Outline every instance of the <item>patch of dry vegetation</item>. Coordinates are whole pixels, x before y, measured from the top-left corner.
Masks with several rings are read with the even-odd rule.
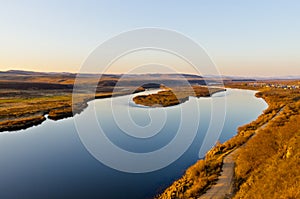
[[[26,118],[17,118],[13,120],[10,120],[0,121],[0,131],[18,130],[21,129],[29,127],[40,124],[41,123],[47,119],[41,114],[38,115],[25,117]]]
[[[61,94],[49,92],[45,92],[39,91],[37,96],[34,96],[32,92],[31,95],[20,95],[17,97],[0,97],[0,131],[15,130],[23,129],[28,127],[42,123],[45,119],[44,115],[48,114],[48,117],[55,120],[69,116],[72,116],[72,98],[71,94],[67,93],[61,93]]]

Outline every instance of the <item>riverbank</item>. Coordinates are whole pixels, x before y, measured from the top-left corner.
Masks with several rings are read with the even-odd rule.
[[[157,199],[188,198],[198,198],[209,190],[216,182],[222,170],[223,161],[226,156],[231,153],[244,144],[257,132],[259,128],[267,126],[270,121],[276,124],[275,126],[288,124],[290,118],[296,115],[299,115],[299,103],[300,95],[299,91],[272,89],[261,89],[255,96],[262,98],[268,103],[269,107],[254,121],[249,124],[238,128],[238,132],[236,136],[224,143],[219,143],[207,153],[204,159],[200,160],[189,168],[181,178],[176,181],[161,194],[155,198]],[[250,175],[235,175],[235,191],[237,192],[247,193],[239,189],[243,187]],[[251,164],[251,160],[246,161],[249,156],[241,156],[242,152],[239,155],[239,159],[236,173],[243,173],[249,171],[246,169],[242,169],[244,162],[247,162],[249,167],[253,169],[256,168]],[[231,88],[248,89],[248,87],[244,87],[240,85],[234,84],[232,85],[226,85]],[[264,147],[256,149],[259,151],[263,151]],[[279,119],[274,120],[274,116]],[[259,139],[255,141],[259,144]],[[281,109],[285,112],[280,113]],[[289,107],[284,109],[283,107]],[[268,141],[272,143],[269,139]]]
[[[100,92],[96,93],[92,96],[84,93],[77,95],[76,99],[76,103],[72,104],[72,90],[45,90],[41,89],[35,90],[6,90],[4,91],[0,90],[1,99],[0,112],[0,132],[7,131],[13,131],[20,130],[41,124],[47,119],[58,120],[74,116],[74,114],[79,114],[88,106],[88,102],[95,99],[100,99],[132,94],[127,87],[127,90],[115,92]],[[134,92],[141,92],[146,89],[140,88]]]

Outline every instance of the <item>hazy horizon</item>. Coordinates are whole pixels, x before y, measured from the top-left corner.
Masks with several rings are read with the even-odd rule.
[[[191,1],[187,2],[175,1],[161,1],[142,2],[134,0],[125,3],[117,0],[109,1],[51,1],[45,2],[31,0],[26,2],[18,1],[1,3],[0,12],[1,31],[0,36],[0,71],[13,70],[23,70],[49,72],[78,72],[88,55],[101,43],[122,32],[134,29],[146,27],[164,28],[177,31],[191,38],[202,46],[213,60],[222,75],[241,76],[300,76],[300,42],[299,38],[300,32],[300,12],[300,1],[258,1],[244,2],[233,0],[224,2],[216,1]],[[127,66],[114,69],[111,73],[123,74],[132,62],[128,61]],[[178,63],[179,73],[193,73],[188,68]]]
[[[220,74],[221,76],[226,77],[233,77],[240,78],[238,77],[245,78],[286,78],[290,77],[291,78],[296,78],[296,79],[300,78],[300,75],[280,75],[276,76],[258,75],[235,75],[228,75]],[[76,72],[64,71],[40,71],[32,70],[14,69],[9,69],[9,70],[2,71],[4,70],[0,70],[0,72],[19,71],[29,72],[44,73],[65,73],[76,74]],[[163,73],[157,72],[147,72],[145,73],[132,73],[129,75],[145,75],[160,74],[164,74],[169,75],[176,74],[178,73],[174,73],[162,72]],[[206,74],[208,75],[203,75],[195,73],[179,73],[177,74],[193,75],[197,75],[206,77],[215,76],[217,75]],[[113,73],[104,73],[102,74],[111,75],[122,75],[125,73],[117,73],[111,72]],[[86,72],[81,73],[84,74],[90,74],[94,75],[101,74],[96,72],[92,73]]]

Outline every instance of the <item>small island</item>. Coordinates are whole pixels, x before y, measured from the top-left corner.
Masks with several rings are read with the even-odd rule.
[[[184,86],[170,88],[162,86],[160,87],[164,90],[154,94],[144,95],[139,95],[133,98],[133,101],[137,104],[150,107],[167,107],[177,105],[185,102],[188,101],[190,96],[199,97],[209,97],[214,94],[218,92],[222,92],[227,90],[226,89],[217,87],[210,88],[206,86],[203,86],[195,85],[190,87]]]

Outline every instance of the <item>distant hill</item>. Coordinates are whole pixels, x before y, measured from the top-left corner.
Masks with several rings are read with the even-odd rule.
[[[241,81],[245,81],[268,80],[300,80],[300,75],[290,76],[263,77],[255,76],[226,76],[208,75],[202,76],[194,74],[188,74],[166,73],[150,73],[148,74],[102,74],[102,77],[107,78],[119,79],[120,78],[128,78],[148,80],[155,79],[173,79],[178,80],[183,78],[187,79],[192,83],[196,83],[201,80],[220,80],[220,77],[222,80]],[[20,70],[9,70],[7,71],[0,71],[0,76],[38,76],[60,76],[72,78],[76,77],[77,73],[61,72],[40,72]],[[79,76],[89,78],[98,78],[100,74],[90,73],[83,73]]]
[[[6,71],[0,71],[0,74],[13,75],[76,75],[76,73],[62,72],[38,72],[34,71],[16,70],[10,70]],[[198,75],[192,74],[169,74],[161,73],[163,74],[157,73],[153,73],[155,74],[125,74],[126,77],[141,77],[158,78],[162,77],[175,78],[185,77],[186,78],[201,78],[203,77]],[[95,77],[100,75],[99,74],[93,73],[82,73],[81,76],[91,77]],[[104,76],[119,77],[120,77],[124,74],[103,74]]]
[[[238,80],[242,81],[243,80],[247,81],[251,80],[298,80],[300,79],[300,75],[288,76],[237,76],[223,75],[225,76],[221,76],[221,77],[222,79],[227,80]],[[206,75],[202,77],[205,78],[220,78],[220,77],[220,76],[212,75]]]
[[[62,72],[38,72],[32,71],[16,70],[10,70],[6,71],[0,71],[0,76],[1,74],[4,75],[30,75],[37,76],[44,75],[42,76],[55,75],[75,75],[74,73]]]

